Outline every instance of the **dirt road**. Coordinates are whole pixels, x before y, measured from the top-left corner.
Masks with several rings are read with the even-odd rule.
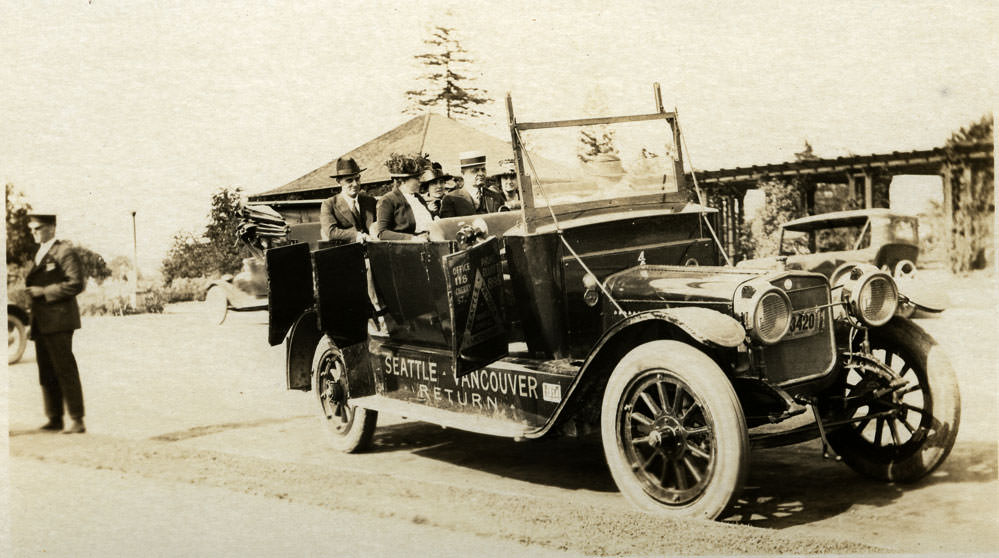
[[[169,315],[87,319],[75,339],[87,404],[88,434],[81,436],[41,435],[31,430],[43,422],[33,352],[9,369],[12,539],[17,556],[98,556],[142,554],[157,556],[224,555],[263,556],[326,553],[341,556],[455,555],[714,554],[901,552],[992,552],[999,547],[997,457],[997,371],[999,339],[994,327],[997,302],[991,278],[947,279],[953,306],[941,318],[922,322],[952,353],[962,390],[963,416],[958,442],[950,458],[931,478],[912,486],[885,485],[863,479],[841,464],[822,460],[817,443],[754,452],[750,476],[741,505],[723,522],[670,522],[635,513],[615,490],[597,445],[591,441],[563,440],[518,443],[381,416],[374,452],[349,456],[329,450],[313,411],[312,394],[284,390],[282,347],[267,347],[263,313],[237,315],[221,326],[210,326],[192,305],[180,305]]]

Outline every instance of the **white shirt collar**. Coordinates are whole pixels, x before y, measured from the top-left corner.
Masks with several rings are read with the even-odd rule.
[[[54,244],[56,242],[56,238],[54,237],[46,242],[41,244],[35,257],[35,264],[39,265],[41,261]]]
[[[406,192],[400,189],[400,190],[413,212],[416,224],[415,231],[417,233],[429,231],[431,224],[434,219],[427,208],[416,194]]]

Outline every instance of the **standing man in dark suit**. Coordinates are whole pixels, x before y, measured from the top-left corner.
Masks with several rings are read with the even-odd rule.
[[[486,180],[486,155],[476,151],[471,151],[460,154],[460,165],[464,186],[446,195],[441,203],[440,218],[490,213],[497,212],[506,202],[503,196],[487,187]]]
[[[76,297],[84,288],[84,278],[81,260],[72,246],[55,238],[56,216],[47,214],[30,214],[28,226],[34,241],[40,245],[32,267],[26,278],[27,293],[31,296],[31,336],[35,343],[40,382],[48,421],[41,429],[47,431],[63,430],[64,403],[72,422],[63,433],[85,433],[83,396],[77,363],[72,351],[72,337],[75,330],[82,327]]]
[[[338,194],[323,201],[320,212],[321,238],[341,244],[370,241],[371,227],[376,218],[376,199],[360,191],[360,173],[363,171],[352,158],[339,158],[336,162],[336,174],[330,176],[336,180],[341,190]]]

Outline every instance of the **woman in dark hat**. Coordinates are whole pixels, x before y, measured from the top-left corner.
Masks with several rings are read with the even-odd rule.
[[[381,198],[377,204],[377,218],[376,225],[379,240],[416,240],[427,241],[430,225],[435,219],[420,194],[420,177],[423,171],[431,168],[431,163],[426,155],[393,153],[386,163],[394,184],[393,190]]]
[[[444,175],[440,164],[435,162],[431,168],[424,171],[420,177],[421,189],[420,193],[432,215],[436,218],[439,217],[441,202],[445,194],[444,181],[448,178]]]

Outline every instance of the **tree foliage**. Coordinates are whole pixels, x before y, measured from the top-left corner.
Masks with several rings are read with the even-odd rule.
[[[741,231],[739,258],[762,257],[777,255],[779,247],[779,232],[781,224],[804,215],[805,209],[800,191],[796,184],[776,179],[760,180],[757,187],[765,193],[765,203],[754,219]]]
[[[86,278],[94,278],[99,284],[112,275],[111,270],[102,256],[96,252],[84,246],[69,241],[80,258]]]
[[[175,278],[215,277],[238,272],[247,253],[238,240],[238,213],[240,205],[240,197],[238,189],[222,188],[212,196],[208,223],[202,235],[195,235],[189,232],[179,232],[174,236],[172,245],[160,268],[165,281],[168,285]]]
[[[472,86],[476,80],[474,74],[474,61],[457,37],[456,28],[438,25],[430,29],[430,36],[423,41],[429,51],[413,57],[421,64],[423,72],[418,79],[424,87],[406,91],[408,105],[404,112],[414,114],[423,112],[432,107],[441,107],[448,118],[459,117],[472,118],[487,116],[487,113],[477,108],[493,101],[485,90]]]
[[[993,119],[987,114],[977,121],[953,133],[944,146],[948,153],[952,194],[952,207],[948,208],[953,214],[952,244],[950,248],[950,263],[953,271],[985,268],[991,238],[995,207],[995,177],[991,160],[977,163],[962,156],[958,147],[968,144],[990,142],[993,137]]]
[[[13,184],[8,182],[5,186],[6,194],[5,202],[6,214],[6,260],[8,264],[23,265],[31,260],[37,248],[29,232],[27,215],[31,210],[31,206],[24,198],[23,194],[15,188]]]

